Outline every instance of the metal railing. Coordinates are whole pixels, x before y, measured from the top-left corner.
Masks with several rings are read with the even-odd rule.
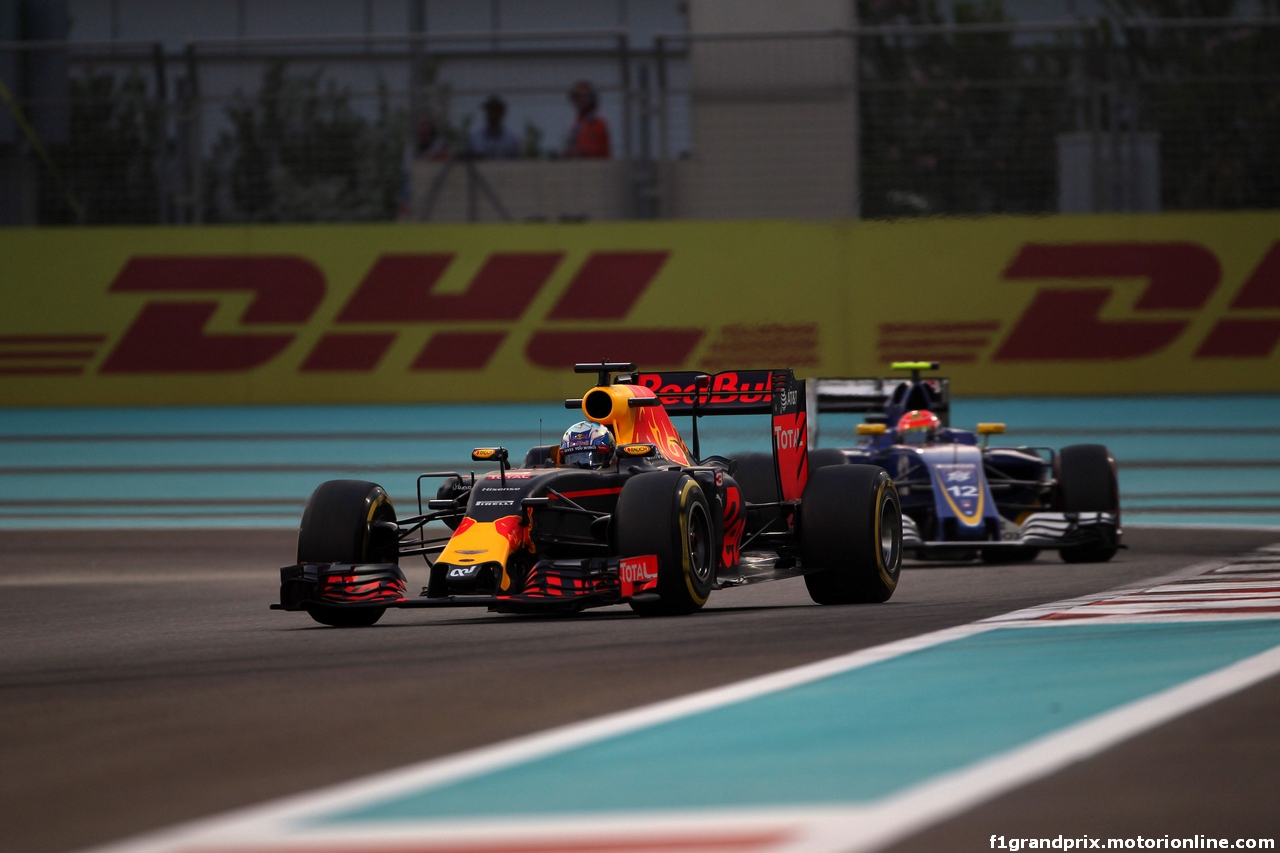
[[[510,117],[532,112],[540,123],[513,127],[529,160],[555,156],[560,148],[552,123],[567,127],[572,115],[564,94],[579,76],[591,76],[615,135],[615,156],[628,161],[633,151],[631,52],[620,30],[466,33],[382,36],[196,40],[175,51],[156,43],[0,43],[0,80],[33,77],[29,69],[56,65],[61,71],[60,87],[14,86],[16,112],[0,107],[0,183],[7,184],[8,205],[0,201],[0,223],[278,221],[395,219],[404,207],[403,194],[421,120],[432,120],[444,153],[464,156],[467,136],[483,99],[496,93],[508,101]],[[30,115],[33,134],[9,133],[4,120]],[[34,157],[38,146],[50,151],[55,168],[43,166]]]
[[[1280,208],[1280,161],[1271,150],[1280,133],[1280,18],[897,25],[811,32],[664,34],[640,49],[620,30],[203,40],[175,50],[150,42],[0,42],[0,155],[0,224],[381,220],[417,216],[413,194],[432,184],[431,161],[463,154],[482,99],[496,93],[508,101],[508,127],[520,137],[523,166],[511,167],[507,186],[558,167],[559,135],[573,119],[564,95],[575,79],[591,78],[614,137],[613,160],[629,201],[600,216],[693,217],[739,205],[726,186],[688,177],[706,164],[774,173],[779,185],[838,180],[853,200],[845,214],[869,217],[1090,210]],[[434,153],[418,139],[424,117],[437,131]],[[562,215],[503,201],[522,218]],[[495,168],[478,162],[476,172],[487,180]],[[779,195],[780,216],[794,209]]]
[[[1117,21],[1108,19],[1047,23],[1009,22],[875,26],[807,33],[672,34],[657,38],[660,126],[668,127],[667,112],[684,110],[703,94],[692,78],[673,86],[662,66],[668,54],[697,66],[716,63],[715,57],[696,54],[708,45],[776,45],[783,40],[815,46],[845,40],[855,58],[848,82],[859,91],[854,111],[860,216],[869,217],[956,214],[1280,207],[1280,163],[1266,151],[1280,126],[1280,18]],[[760,144],[774,150],[788,141],[775,133]],[[699,150],[695,137],[693,158],[715,154]],[[797,137],[816,128],[797,127]],[[663,159],[672,148],[663,140]]]

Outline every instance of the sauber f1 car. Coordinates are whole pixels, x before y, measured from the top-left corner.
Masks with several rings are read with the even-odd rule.
[[[565,404],[588,419],[567,432],[564,445],[532,447],[519,467],[512,467],[504,447],[476,448],[471,459],[495,465],[489,473],[429,472],[418,477],[418,512],[401,519],[383,488],[371,482],[340,480],[323,483],[312,494],[301,519],[296,564],[281,569],[280,602],[271,608],[306,612],[323,625],[372,626],[387,609],[477,606],[500,612],[566,612],[625,603],[641,615],[687,614],[702,608],[712,590],[803,575],[811,597],[821,605],[887,601],[898,583],[902,550],[902,516],[896,488],[882,467],[849,465],[809,471],[805,385],[788,370],[729,371],[711,375],[688,372],[637,373],[635,364],[577,364],[575,372],[597,374],[596,386]],[[701,456],[697,428],[701,416],[771,414],[773,452],[770,465],[774,496],[765,501],[744,500],[733,459]],[[421,555],[429,567],[428,583],[419,597],[407,597],[400,559]],[[692,417],[692,447],[685,444],[671,421],[672,414]],[[440,479],[436,496],[422,505],[422,482]],[[442,521],[452,534],[433,538],[427,528]],[[600,460],[585,467],[573,467],[577,458]]]
[[[1005,433],[1004,423],[981,423],[975,431],[950,428],[950,381],[939,377],[922,377],[922,371],[939,369],[937,362],[898,362],[891,367],[910,371],[910,378],[812,379],[807,381],[810,438],[817,444],[820,413],[856,413],[866,417],[856,428],[857,444],[851,448],[810,448],[810,469],[848,463],[876,465],[888,471],[897,486],[903,513],[903,548],[908,556],[923,559],[969,559],[979,556],[988,563],[1033,560],[1041,550],[1057,550],[1066,563],[1109,561],[1121,545],[1120,511],[1115,460],[1104,445],[1075,445],[1062,448],[988,446],[990,436]],[[759,460],[743,459],[741,477],[747,501],[767,500],[773,493]]]

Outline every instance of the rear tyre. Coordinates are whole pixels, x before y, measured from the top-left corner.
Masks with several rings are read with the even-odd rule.
[[[1060,451],[1058,457],[1058,483],[1062,512],[1112,512],[1119,523],[1118,485],[1111,455],[1104,445],[1089,444],[1068,446]],[[1061,560],[1068,563],[1106,562],[1110,560],[1118,550],[1113,535],[1106,541],[1060,549]]]
[[[811,472],[799,509],[799,528],[803,566],[820,570],[803,575],[812,600],[820,604],[873,603],[887,601],[895,591],[901,569],[902,549],[901,509],[896,488],[886,472],[877,466],[852,464],[824,468]]]
[[[298,536],[297,563],[398,563],[398,539],[393,529],[377,525],[377,521],[395,523],[396,517],[393,505],[383,488],[371,482],[353,480],[336,480],[322,483],[312,494],[303,513]],[[378,622],[386,608],[351,608],[333,605],[309,604],[306,610],[316,622],[336,627],[366,627]]]
[[[746,453],[735,457],[736,465],[734,477],[742,491],[743,499],[749,503],[771,503],[779,500],[778,489],[772,454],[760,453]],[[841,450],[833,448],[812,448],[808,454],[809,474],[820,468],[847,464],[847,459]],[[748,530],[759,530],[768,522],[776,520],[780,514],[779,510],[770,508],[752,511],[748,516],[747,525]],[[772,530],[781,530],[780,526],[775,525]]]
[[[747,503],[772,503],[778,501],[778,490],[772,455],[761,453],[745,453],[735,456],[736,467],[733,476],[741,490],[743,500]],[[781,513],[775,508],[748,510],[746,522],[747,529],[753,531],[759,530],[769,524],[774,524],[773,530],[782,529],[775,524]]]
[[[680,615],[696,612],[705,604],[713,585],[717,561],[716,539],[709,505],[702,490],[690,476],[677,470],[638,475],[627,481],[619,497],[613,519],[618,554],[628,556],[657,555],[658,561],[657,602],[630,602],[631,609],[643,616]]]
[[[848,459],[841,450],[834,448],[810,448],[808,455],[808,468],[811,473],[818,469],[835,465],[843,465],[848,464]]]

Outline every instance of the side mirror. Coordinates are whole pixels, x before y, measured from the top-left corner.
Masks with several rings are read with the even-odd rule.
[[[866,423],[856,424],[856,435],[882,435],[887,432],[887,428],[886,424]]]
[[[1005,433],[1007,426],[1003,423],[978,423],[976,430],[977,434],[983,436],[982,449],[987,449],[990,435],[1000,435]]]
[[[495,448],[477,448],[472,451],[472,461],[492,461],[498,463],[498,472],[500,476],[501,483],[505,488],[505,472],[510,466],[508,462],[508,452],[506,448],[502,447]]]

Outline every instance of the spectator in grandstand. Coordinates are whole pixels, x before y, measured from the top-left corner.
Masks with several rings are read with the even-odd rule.
[[[496,94],[490,96],[482,105],[485,118],[484,124],[471,132],[468,142],[468,155],[481,159],[498,159],[515,158],[521,155],[521,140],[504,126],[504,121],[507,109],[505,102]]]
[[[569,93],[569,97],[575,108],[577,115],[568,135],[563,156],[573,158],[606,158],[611,156],[609,133],[606,122],[598,113],[598,97],[594,86],[585,79],[574,84]]]
[[[413,159],[438,161],[448,159],[451,154],[447,142],[439,132],[433,118],[429,115],[423,115],[418,123],[416,139],[413,148]]]

